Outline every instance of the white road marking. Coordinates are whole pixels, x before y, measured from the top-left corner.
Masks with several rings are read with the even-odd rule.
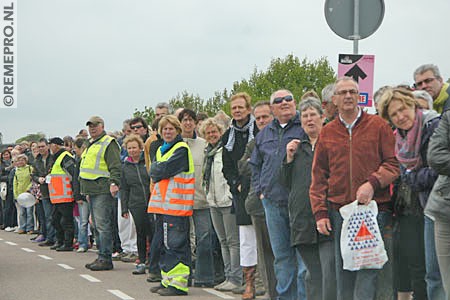
[[[19,245],[13,242],[7,241],[4,243],[15,246],[15,245]]]
[[[51,260],[54,259],[45,255],[37,255],[40,257],[46,260]]]
[[[74,270],[74,268],[66,264],[59,264],[57,265],[67,270]]]
[[[123,300],[135,300],[135,298],[131,297],[119,290],[108,290],[108,292],[109,292]]]
[[[215,289],[204,288],[203,290],[209,293],[224,299],[235,299],[234,297],[227,295],[219,291],[213,290]]]
[[[91,282],[100,282],[102,281],[90,275],[84,274],[80,274],[81,277]]]
[[[4,238],[0,238],[0,241],[4,240],[2,239]]]
[[[28,248],[20,248],[23,250],[27,252],[32,253],[36,251]]]

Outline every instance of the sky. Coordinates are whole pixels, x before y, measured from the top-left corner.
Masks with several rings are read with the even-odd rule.
[[[43,132],[49,137],[70,135],[75,136],[92,114],[104,117],[106,130],[120,130],[124,119],[130,118],[136,108],[141,110],[146,106],[154,106],[159,102],[168,100],[185,90],[206,99],[213,96],[215,91],[230,90],[233,82],[248,78],[255,68],[265,70],[272,59],[292,54],[302,59],[315,60],[325,56],[337,73],[337,60],[340,53],[353,53],[353,43],[338,36],[328,27],[324,13],[325,1],[321,0],[230,0],[226,1],[206,0],[173,1],[133,0],[128,1],[108,0],[21,0],[17,5],[18,95],[16,99],[18,107],[14,109],[0,109],[0,131],[3,135],[3,143],[12,142],[28,133]],[[359,42],[359,54],[375,54],[374,88],[388,84],[413,83],[413,71],[421,64],[430,63],[437,64],[445,80],[450,77],[449,41],[447,24],[450,0],[394,0],[385,2],[385,14],[382,24],[374,34]]]

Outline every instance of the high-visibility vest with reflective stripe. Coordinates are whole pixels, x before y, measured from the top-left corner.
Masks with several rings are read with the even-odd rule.
[[[62,152],[54,163],[51,170],[50,174],[49,193],[51,204],[74,202],[71,180],[71,176],[65,172],[61,165],[63,160],[66,155],[73,157],[70,153],[66,151]]]
[[[82,160],[80,166],[80,178],[87,180],[95,180],[101,177],[109,178],[110,174],[104,157],[106,150],[108,146],[114,139],[106,134],[105,136],[95,142],[86,149],[84,151],[82,155]]]
[[[170,178],[162,180],[156,183],[152,191],[148,207],[148,213],[155,213],[176,216],[191,216],[193,213],[195,186],[195,181],[193,157],[188,146],[185,142],[177,142],[168,152],[163,155],[161,153],[161,148],[158,149],[156,156],[156,162],[163,162],[168,160],[178,148],[184,147],[188,150],[189,168],[188,172],[182,172]]]

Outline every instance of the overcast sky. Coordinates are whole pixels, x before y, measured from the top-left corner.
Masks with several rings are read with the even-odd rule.
[[[230,89],[234,81],[249,77],[255,66],[264,70],[272,58],[282,57],[291,54],[312,60],[327,56],[336,72],[338,53],[353,53],[353,43],[336,36],[326,24],[323,0],[239,0],[217,1],[213,0],[163,1],[139,0],[132,1],[104,0],[30,0],[18,2],[18,107],[14,109],[0,109],[0,129],[6,142],[11,142],[24,135],[42,130],[48,137],[74,135],[80,130],[91,115],[103,116],[107,130],[121,129],[122,121],[131,116],[135,108],[141,109],[169,99],[184,90],[208,98],[217,90]],[[412,73],[417,66],[426,63],[438,64],[444,79],[450,78],[448,24],[449,0],[395,0],[385,2],[385,17],[379,29],[371,36],[359,43],[359,54],[375,54],[375,88],[387,84],[412,83]]]

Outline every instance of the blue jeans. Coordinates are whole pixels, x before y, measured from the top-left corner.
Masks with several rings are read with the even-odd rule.
[[[441,300],[445,299],[445,292],[443,287],[442,282],[436,251],[434,232],[434,223],[429,217],[425,216],[424,236],[425,246],[425,255],[426,273],[425,280],[427,284],[427,289],[428,299],[437,300]]]
[[[375,299],[377,287],[377,277],[380,270],[374,269],[370,269],[355,271],[344,270],[340,246],[340,241],[343,219],[338,210],[329,209],[329,215],[331,224],[334,235],[334,245],[336,269],[337,291],[337,300],[371,300]],[[387,231],[392,231],[392,214],[389,212],[379,211],[378,213],[377,220],[384,243],[385,241],[385,235],[392,234]],[[389,259],[393,259],[390,256]]]
[[[93,224],[94,233],[97,244],[98,252],[98,259],[104,261],[112,263],[112,250],[113,236],[112,238],[113,230],[112,218],[113,214],[113,208],[115,199],[109,194],[105,194],[89,195],[89,207],[91,212]]]
[[[41,202],[43,208],[44,214],[45,225],[42,225],[46,227],[45,234],[46,240],[50,242],[55,242],[55,236],[56,232],[52,222],[52,218],[53,206],[55,206],[51,203],[49,198],[43,198],[42,197]]]
[[[88,249],[88,234],[89,214],[90,212],[89,207],[89,203],[87,202],[83,202],[82,204],[78,204],[79,216],[79,224],[78,237],[79,247],[83,247],[84,249]]]
[[[214,284],[214,275],[213,242],[213,229],[209,207],[206,209],[195,209],[192,217],[195,225],[196,247],[196,254],[195,279],[195,283],[206,284]]]
[[[27,208],[20,206],[20,215],[19,220],[20,222],[19,227],[20,229],[28,232],[34,230],[34,206]]]
[[[295,248],[291,247],[290,236],[289,214],[287,204],[285,205],[274,203],[269,199],[264,198],[262,201],[265,211],[267,225],[271,244],[273,252],[275,258],[274,265],[275,274],[277,279],[277,284],[276,289],[278,293],[278,299],[297,299],[301,300],[306,299],[306,292],[304,279],[306,274],[306,268],[299,254],[297,254]]]
[[[162,221],[163,223],[162,215],[156,214],[149,214],[149,218],[153,219],[154,224],[154,228],[153,237],[151,241],[149,254],[148,258],[149,264],[149,273],[160,274],[160,265],[159,267],[160,259],[161,249],[163,242],[163,228]]]

